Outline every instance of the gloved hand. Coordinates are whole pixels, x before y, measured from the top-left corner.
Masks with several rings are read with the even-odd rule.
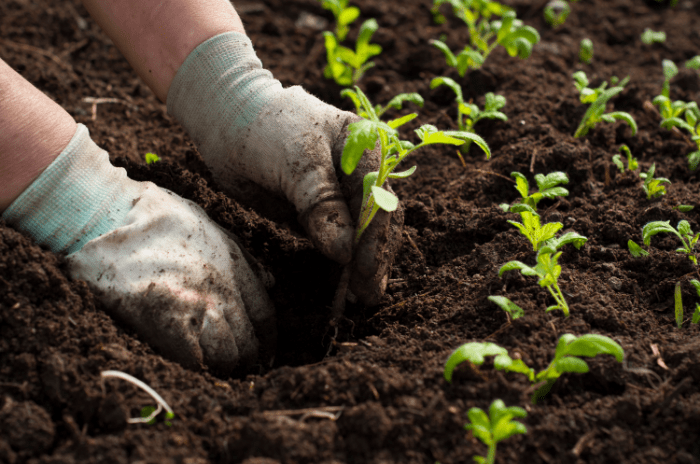
[[[349,263],[353,254],[354,219],[358,217],[362,199],[362,181],[366,173],[378,170],[380,158],[378,150],[366,153],[356,171],[349,177],[340,170],[340,158],[348,132],[347,125],[358,120],[358,116],[326,104],[297,87],[284,88],[262,66],[255,54],[250,40],[244,34],[229,32],[213,37],[196,48],[183,63],[171,84],[167,98],[168,111],[178,119],[196,143],[215,179],[228,194],[250,204],[250,197],[264,197],[268,202],[270,192],[291,202],[296,209],[299,219],[315,246],[328,257],[342,264]],[[380,211],[364,234],[357,248],[350,284],[350,290],[366,304],[376,304],[384,292],[390,267],[399,244],[403,218],[401,210],[391,214]]]
[[[10,225],[30,234],[40,243],[48,245],[54,252],[67,252],[68,269],[72,278],[83,279],[113,317],[127,324],[147,342],[167,356],[191,368],[207,365],[227,374],[238,366],[246,366],[255,362],[260,349],[268,356],[273,355],[276,330],[273,308],[260,277],[265,273],[254,263],[249,263],[229,233],[211,221],[203,210],[195,204],[149,182],[137,182],[127,178],[125,171],[110,164],[107,153],[94,144],[86,127],[80,124],[70,144],[24,193],[2,215]]]

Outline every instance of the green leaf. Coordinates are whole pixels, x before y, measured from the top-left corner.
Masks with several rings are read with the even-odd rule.
[[[506,212],[517,213],[527,212],[531,214],[533,214],[539,216],[534,209],[530,206],[521,202],[510,207]]]
[[[413,174],[416,170],[418,166],[413,166],[413,167],[405,171],[396,173],[390,173],[388,177],[393,179],[397,179],[406,178]]]
[[[618,154],[614,154],[612,158],[612,162],[614,163],[621,173],[623,173],[625,169],[624,165],[622,161],[622,157]]]
[[[353,22],[359,17],[360,13],[359,8],[353,6],[347,8],[343,10],[337,18],[337,22],[340,24],[345,25],[351,24]]]
[[[579,356],[594,357],[600,354],[609,354],[614,356],[618,362],[622,362],[624,357],[624,351],[618,343],[606,336],[595,334],[587,334],[576,338],[572,341],[566,344],[563,354],[570,356]]]
[[[437,77],[432,79],[430,83],[430,88],[433,89],[437,88],[439,86],[444,85],[448,87],[455,93],[457,102],[462,103],[463,101],[463,93],[460,85],[456,83],[453,79],[446,77]]]
[[[494,303],[509,314],[514,320],[524,315],[524,310],[514,303],[509,299],[505,297],[501,296],[489,296],[488,300]]]
[[[680,329],[682,325],[684,317],[684,311],[683,307],[682,298],[681,283],[677,282],[675,286],[674,293],[674,308],[675,320],[678,328]]]
[[[485,153],[488,160],[491,156],[491,152],[485,140],[476,134],[471,132],[465,131],[444,131],[444,135],[454,140],[460,140],[462,143],[467,142],[472,142],[477,144]],[[454,142],[450,144],[456,145]]]
[[[650,244],[651,237],[660,233],[672,233],[678,235],[678,232],[670,225],[670,221],[654,221],[646,224],[643,228],[642,232],[643,238],[643,242],[645,246],[649,246]]]
[[[513,172],[509,175],[514,178],[516,182],[516,189],[520,194],[522,198],[527,198],[529,194],[529,184],[525,176],[518,172]]]
[[[416,118],[417,117],[417,113],[413,113],[406,115],[387,122],[388,125],[393,129],[395,129],[408,122]]]
[[[553,238],[547,241],[546,245],[551,247],[555,250],[559,250],[563,246],[568,244],[572,244],[577,248],[575,249],[579,249],[587,242],[588,238],[577,233],[572,231],[565,234],[558,238]]]
[[[350,175],[354,171],[362,156],[365,150],[370,150],[374,149],[378,139],[377,125],[375,122],[363,119],[363,120],[352,123],[348,126],[349,133],[341,158],[341,166],[346,175]]]
[[[691,69],[696,70],[700,70],[700,55],[697,55],[685,62],[685,67]]]
[[[689,223],[687,220],[682,220],[678,222],[677,231],[684,237],[692,234],[693,233]]]
[[[663,59],[662,64],[663,74],[666,80],[669,80],[676,76],[679,72],[677,67],[673,61],[667,59]]]
[[[630,127],[632,131],[632,136],[636,135],[638,128],[636,122],[632,116],[628,113],[624,112],[612,112],[607,115],[617,120],[622,120],[626,122]]]
[[[410,102],[415,104],[421,108],[424,104],[424,99],[420,94],[416,93],[403,93],[393,97],[385,107],[400,110],[405,102]]]
[[[554,366],[557,371],[561,373],[585,373],[589,372],[589,368],[587,364],[584,360],[574,357],[569,356],[558,360],[554,361]]]
[[[379,172],[375,171],[376,172],[370,172],[365,175],[363,179],[363,200],[367,199],[370,195],[372,186],[376,185],[377,180]]]
[[[444,370],[444,378],[449,382],[451,382],[454,369],[463,362],[468,361],[479,366],[483,364],[486,356],[507,355],[507,350],[493,343],[487,342],[471,342],[462,345],[455,350],[450,356],[447,361]]]
[[[696,324],[700,323],[700,304],[696,304],[696,307],[692,317],[691,323]]]
[[[555,171],[546,175],[540,174],[535,175],[535,180],[538,186],[538,190],[543,191],[557,186],[560,184],[568,184],[569,182],[568,176],[563,172],[559,171]]]
[[[505,264],[500,268],[498,273],[500,278],[507,271],[515,270],[526,271],[530,273],[526,275],[538,275],[534,269],[519,261],[510,261]]]
[[[153,164],[159,161],[160,161],[160,157],[156,154],[151,152],[149,152],[145,154],[145,162],[148,164]]]
[[[635,259],[636,258],[637,258],[649,256],[649,253],[643,249],[633,241],[631,239],[629,240],[628,241],[628,247],[629,251]]]
[[[433,40],[429,42],[444,53],[447,63],[451,67],[457,67],[458,65],[457,58],[445,43],[441,41],[437,40]]]
[[[382,209],[388,212],[392,212],[396,210],[398,206],[399,200],[397,196],[392,193],[388,191],[381,187],[375,186],[371,186],[371,190],[374,197],[375,203]]]

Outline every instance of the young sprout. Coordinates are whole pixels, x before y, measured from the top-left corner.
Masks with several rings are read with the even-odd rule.
[[[524,276],[534,276],[538,278],[538,284],[542,287],[546,287],[554,299],[556,304],[548,307],[546,311],[560,310],[564,313],[565,317],[569,317],[569,307],[558,285],[558,279],[561,273],[561,267],[557,261],[563,252],[556,252],[555,248],[545,245],[539,251],[537,255],[537,264],[534,268],[516,260],[508,262],[499,269],[499,278],[506,272],[512,270],[519,270]]]
[[[684,317],[684,312],[682,300],[682,296],[681,283],[677,282],[675,286],[674,293],[674,306],[675,320],[678,328],[680,329],[682,325]]]
[[[689,69],[696,70],[700,70],[700,55],[697,55],[685,62],[685,67]]]
[[[525,425],[512,419],[517,418],[523,418],[528,415],[525,410],[517,406],[507,407],[502,400],[496,399],[490,406],[488,416],[482,409],[475,407],[471,408],[468,412],[468,417],[471,423],[465,424],[464,428],[471,431],[475,437],[482,441],[488,448],[487,457],[477,456],[473,457],[474,461],[479,464],[495,464],[496,448],[498,443],[516,434],[523,434],[528,433]]]
[[[377,20],[368,18],[362,25],[357,40],[355,51],[339,44],[339,40],[333,32],[328,31],[324,32],[325,44],[327,55],[328,64],[324,70],[324,77],[334,79],[337,84],[344,86],[349,86],[358,82],[367,70],[374,66],[374,62],[367,60],[381,53],[382,49],[379,45],[370,43],[371,37],[378,28]]]
[[[360,16],[360,9],[354,6],[348,7],[348,0],[322,0],[322,7],[332,12],[336,21],[336,27],[335,34],[338,41],[344,41],[349,31],[349,25],[355,21]]]
[[[691,323],[696,324],[700,323],[700,304],[696,303],[696,307],[692,317]],[[695,289],[698,296],[700,297],[700,281],[693,279],[689,282],[692,284]]]
[[[687,220],[682,220],[678,223],[677,230],[670,226],[670,221],[656,221],[647,223],[643,228],[642,232],[644,245],[649,247],[651,237],[660,233],[671,233],[677,236],[681,240],[682,246],[674,251],[686,254],[691,261],[696,265],[698,264],[697,258],[693,252],[693,249],[697,243],[700,233],[694,234]]]
[[[619,150],[626,155],[627,159],[627,169],[634,172],[638,167],[638,160],[632,156],[631,152],[628,147],[628,146],[623,144]],[[613,163],[615,164],[621,173],[624,173],[625,169],[622,158],[619,154],[615,154],[612,158]]]
[[[470,43],[456,56],[443,41],[435,40],[430,42],[444,53],[448,65],[456,68],[460,76],[464,76],[468,69],[476,69],[481,67],[491,52],[499,45],[503,46],[510,56],[524,59],[530,56],[533,47],[540,39],[538,32],[530,26],[523,25],[522,21],[518,20],[515,13],[512,9],[494,1],[478,0],[434,0],[434,12],[443,4],[452,4],[454,14],[466,23],[470,34]],[[493,16],[501,16],[500,20],[489,20]]]
[[[678,205],[671,208],[677,210],[680,212],[688,212],[694,209],[694,206],[690,205]]]
[[[405,102],[413,103],[420,107],[423,107],[424,101],[423,97],[417,93],[403,93],[395,96],[384,106],[380,104],[375,105],[374,108],[376,115],[381,118],[385,112],[391,109],[400,110]],[[362,103],[356,91],[352,89],[344,89],[340,93],[341,97],[346,97],[351,99],[355,106],[357,114],[363,117],[363,110]]]
[[[568,196],[568,190],[561,186],[569,183],[569,179],[565,173],[560,171],[556,171],[546,175],[540,174],[535,174],[535,179],[538,189],[537,193],[529,194],[529,184],[526,177],[522,174],[518,172],[512,172],[511,175],[516,181],[516,189],[521,196],[520,203],[529,206],[535,211],[538,204],[542,199],[551,199]]]
[[[666,189],[663,183],[672,183],[668,178],[654,178],[655,168],[655,164],[654,162],[647,173],[640,173],[640,177],[644,180],[642,187],[647,196],[647,200],[650,200],[666,194]]]
[[[567,1],[563,0],[551,0],[546,5],[544,9],[544,16],[545,20],[552,28],[556,28],[565,23],[570,13],[571,9]]]
[[[677,67],[673,61],[666,59],[662,60],[662,69],[664,77],[664,83],[662,87],[661,95],[667,98],[670,98],[670,83],[671,79],[677,75],[679,71]],[[662,112],[662,117],[665,118],[671,117],[668,112],[669,108],[666,108],[664,104],[664,108],[661,108]],[[662,111],[664,110],[668,111],[665,113]],[[678,113],[679,116],[682,113]]]
[[[628,240],[628,249],[631,255],[635,258],[637,258],[649,256],[649,253],[642,248],[632,240]]]
[[[656,32],[647,27],[641,35],[641,41],[645,44],[650,45],[654,43],[662,43],[666,41],[666,33],[662,31]]]
[[[145,154],[145,162],[148,164],[153,164],[159,161],[160,161],[160,156],[159,158],[157,154],[150,152],[149,152]]]
[[[161,396],[149,386],[140,380],[124,372],[113,370],[109,370],[101,372],[102,385],[103,393],[105,388],[105,379],[111,377],[121,379],[131,383],[140,388],[150,395],[155,400],[158,405],[158,407],[145,417],[131,418],[127,419],[127,423],[150,423],[164,408],[166,411],[166,419],[170,419],[174,418],[174,412]],[[171,425],[168,420],[165,424]]]
[[[612,123],[616,120],[622,120],[626,122],[632,130],[632,135],[637,134],[637,124],[631,115],[625,112],[617,111],[605,114],[606,106],[610,99],[621,92],[629,80],[629,76],[621,81],[614,77],[610,78],[610,83],[613,87],[607,89],[608,83],[604,81],[597,89],[592,89],[588,87],[589,81],[586,75],[583,71],[579,71],[573,74],[575,85],[580,94],[580,102],[591,104],[585,114],[574,135],[577,138],[584,136],[600,122]]]
[[[475,133],[473,127],[479,121],[483,119],[498,119],[504,121],[508,120],[507,116],[499,110],[505,106],[506,100],[504,96],[494,94],[490,92],[485,95],[485,102],[484,109],[480,110],[476,104],[464,102],[461,86],[452,79],[447,77],[437,77],[432,80],[429,88],[434,89],[442,85],[449,87],[455,94],[455,99],[458,105],[457,118],[458,130]],[[471,144],[467,142],[459,148],[464,154],[468,151]]]
[[[524,316],[524,310],[506,297],[500,296],[489,296],[487,299],[497,305],[507,313],[514,319]]]
[[[609,354],[615,356],[618,362],[622,362],[624,357],[624,351],[620,345],[608,337],[595,334],[588,334],[577,337],[571,334],[564,334],[559,339],[555,352],[555,356],[546,369],[537,374],[520,359],[513,360],[508,354],[506,349],[489,342],[473,342],[462,345],[451,354],[445,365],[444,376],[447,381],[451,382],[454,370],[458,365],[466,361],[477,366],[482,365],[486,356],[494,356],[494,369],[524,374],[531,383],[545,382],[535,392],[532,399],[533,404],[542,398],[549,392],[556,381],[561,375],[568,372],[579,373],[585,373],[589,371],[587,363],[579,357],[594,357],[600,354]]]
[[[593,43],[589,38],[585,38],[580,41],[579,52],[579,61],[586,64],[590,64],[593,56]]]

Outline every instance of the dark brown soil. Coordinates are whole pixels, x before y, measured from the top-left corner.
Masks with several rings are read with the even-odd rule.
[[[700,3],[685,0],[672,9],[639,0],[585,0],[573,4],[568,23],[554,31],[542,21],[542,1],[510,0],[522,18],[543,36],[529,60],[519,61],[496,49],[483,68],[460,79],[428,41],[444,34],[452,49],[466,42],[467,30],[453,19],[443,26],[432,23],[429,0],[355,1],[366,17],[376,17],[381,27],[374,39],[385,48],[361,84],[375,102],[385,102],[396,93],[415,90],[427,99],[418,121],[453,130],[456,107],[446,89],[429,90],[430,78],[444,74],[459,80],[468,97],[482,104],[485,91],[505,95],[508,122],[482,121],[476,127],[494,151],[490,162],[474,147],[464,168],[452,148],[427,149],[412,159],[420,167],[413,177],[393,184],[405,206],[405,239],[392,274],[387,296],[376,309],[351,305],[329,357],[328,309],[339,271],[304,240],[294,219],[275,224],[222,195],[211,181],[192,143],[76,1],[7,0],[0,3],[0,57],[90,128],[93,138],[136,179],[149,179],[201,204],[217,222],[236,233],[274,275],[278,285],[271,291],[278,313],[280,341],[273,367],[261,366],[244,378],[221,378],[184,369],[159,355],[103,313],[84,282],[67,279],[62,259],[33,244],[31,240],[0,222],[0,463],[249,462],[458,463],[485,452],[485,447],[463,429],[469,407],[486,408],[496,398],[527,408],[527,432],[499,445],[497,463],[700,463],[700,330],[687,319],[699,298],[688,281],[700,276],[691,261],[674,251],[678,243],[671,237],[654,237],[648,258],[634,260],[627,251],[628,238],[641,244],[641,228],[650,220],[688,220],[694,229],[700,229],[699,207],[685,214],[671,208],[680,204],[696,205],[700,186],[684,160],[693,147],[687,138],[659,128],[658,114],[644,107],[662,88],[661,59],[682,63],[700,52]],[[546,221],[558,221],[590,239],[580,252],[569,246],[562,258],[562,286],[571,307],[571,317],[543,311],[553,300],[534,280],[512,272],[499,279],[498,267],[515,258],[534,265],[534,253],[496,205],[517,199],[509,173],[545,173],[563,170],[571,177],[569,198],[539,204]],[[340,87],[322,78],[325,56],[321,31],[295,24],[303,12],[331,19],[316,0],[235,2],[262,61],[286,85],[300,84],[321,98],[349,110],[350,104],[339,97]],[[565,374],[545,400],[534,406],[528,402],[532,389],[523,376],[461,366],[451,385],[442,378],[443,364],[453,349],[468,341],[493,341],[538,369],[545,368],[562,333],[609,335],[625,348],[623,365],[606,355],[590,361],[590,374]],[[579,101],[570,75],[581,68],[597,83],[613,75],[632,77],[625,91],[613,101],[616,109],[632,113],[640,127],[635,137],[623,123],[599,126],[581,140],[572,136],[586,108]],[[177,412],[172,424],[127,425],[126,420],[152,401],[132,387],[112,379],[101,389],[100,371],[117,368],[143,379],[163,396]],[[610,159],[625,142],[646,170],[655,162],[658,174],[673,181],[662,199],[647,201],[636,176],[618,173]],[[697,73],[683,69],[672,85],[672,98],[698,101],[700,87]],[[524,308],[526,316],[512,322],[486,298],[503,294]],[[682,281],[687,322],[677,330],[673,314],[673,288]],[[591,66],[577,64],[578,42],[585,37],[592,38],[596,52]],[[642,45],[639,36],[646,27],[667,32],[666,44]],[[95,121],[85,97],[116,97],[125,103],[98,105]],[[165,159],[151,168],[141,161],[149,150]]]

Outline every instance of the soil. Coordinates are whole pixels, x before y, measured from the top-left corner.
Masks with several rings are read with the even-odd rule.
[[[698,74],[681,65],[700,51],[700,3],[682,0],[673,8],[653,1],[589,0],[573,3],[568,22],[554,31],[542,21],[543,1],[508,0],[523,20],[540,31],[541,39],[528,60],[519,60],[496,48],[482,69],[458,77],[428,40],[442,37],[453,50],[467,42],[467,29],[450,15],[446,25],[432,22],[429,0],[352,1],[362,9],[362,19],[376,17],[381,28],[374,37],[384,50],[360,84],[374,102],[386,102],[398,92],[419,92],[426,100],[418,119],[405,127],[406,138],[421,123],[454,130],[456,106],[448,89],[429,89],[430,78],[443,75],[457,79],[468,98],[480,103],[489,90],[505,96],[508,121],[481,121],[476,127],[494,151],[489,162],[475,146],[462,163],[453,148],[428,148],[413,157],[417,174],[393,184],[405,207],[405,238],[393,269],[387,294],[378,307],[349,306],[337,340],[331,347],[328,309],[340,270],[314,250],[294,220],[264,217],[223,195],[214,184],[195,147],[77,1],[9,0],[0,3],[0,57],[89,128],[93,139],[136,179],[150,180],[200,204],[222,226],[234,232],[277,279],[271,294],[278,312],[279,340],[275,362],[233,379],[192,371],[167,360],[106,315],[83,282],[67,278],[64,261],[0,221],[0,463],[162,463],[245,462],[250,463],[469,462],[486,447],[463,428],[470,407],[487,408],[495,398],[527,409],[527,432],[499,444],[498,463],[698,463],[700,454],[700,330],[688,320],[699,298],[689,281],[700,276],[696,266],[678,252],[674,236],[653,237],[647,258],[634,259],[626,249],[629,238],[641,244],[641,228],[651,220],[688,220],[694,230],[700,230],[699,207],[684,214],[673,208],[681,204],[696,205],[700,187],[684,156],[695,150],[689,137],[659,128],[659,114],[648,106],[663,83],[661,59],[671,59],[683,68],[671,85],[671,98],[697,102],[700,90]],[[327,102],[351,110],[336,84],[324,78],[323,22],[332,19],[316,0],[267,0],[235,3],[262,61],[284,85],[300,85]],[[509,174],[516,170],[529,176],[560,170],[569,174],[569,197],[539,203],[543,218],[589,237],[581,251],[567,246],[561,258],[561,285],[572,310],[570,318],[544,309],[554,301],[535,279],[512,271],[499,278],[498,267],[513,258],[534,265],[535,253],[497,205],[519,197]],[[531,405],[532,387],[522,375],[495,371],[490,360],[480,367],[460,365],[451,384],[442,379],[444,362],[454,349],[468,341],[492,341],[540,371],[552,359],[556,342],[563,333],[608,335],[626,350],[623,364],[606,355],[590,360],[588,374],[564,374],[544,401]],[[635,137],[623,122],[599,125],[581,140],[572,136],[585,110],[570,76],[584,69],[595,85],[615,75],[632,77],[625,90],[612,101],[616,110],[632,113],[640,128]],[[100,371],[118,369],[142,379],[162,395],[177,413],[171,424],[133,425],[125,421],[152,402],[130,385],[112,379],[101,386]],[[619,173],[610,160],[624,142],[646,170],[655,162],[657,175],[671,179],[666,196],[647,201],[636,173]],[[486,299],[490,295],[505,295],[524,309],[525,316],[514,321]],[[680,281],[687,316],[681,330],[675,325],[673,293]],[[592,38],[595,54],[591,65],[577,63],[579,40]],[[668,34],[665,44],[643,45],[639,37],[646,27]],[[164,160],[152,166],[142,162],[145,152],[155,152]],[[86,97],[120,99],[98,105],[94,115]]]

